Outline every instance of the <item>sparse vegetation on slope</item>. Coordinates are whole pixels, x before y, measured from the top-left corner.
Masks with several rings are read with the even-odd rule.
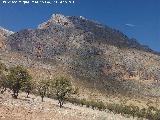
[[[70,80],[64,77],[60,77],[55,79],[56,80],[45,80],[37,82],[38,83],[31,84],[32,82],[30,81],[32,81],[30,76],[25,68],[21,66],[16,66],[18,67],[13,67],[9,69],[9,72],[7,76],[8,77],[7,81],[9,81],[9,83],[7,87],[13,91],[13,97],[16,98],[17,98],[20,90],[22,90],[26,92],[28,98],[29,93],[33,91],[37,91],[36,93],[41,96],[42,101],[42,103],[45,96],[46,98],[49,94],[49,97],[56,98],[59,102],[57,103],[61,106],[59,107],[62,108],[63,104],[66,100],[73,104],[83,106],[85,106],[94,110],[98,110],[103,111],[107,110],[111,111],[116,114],[129,115],[133,116],[134,117],[151,119],[152,120],[158,120],[160,117],[160,110],[152,106],[150,106],[147,108],[141,108],[141,110],[138,106],[121,104],[111,104],[109,103],[105,104],[101,101],[98,101],[83,99],[72,98],[69,94],[76,93],[73,88],[71,83]],[[1,78],[1,89],[3,90],[5,85],[4,84],[6,80],[7,79]],[[2,72],[6,70],[2,68],[6,68],[4,64],[0,65],[5,67],[1,67],[1,73],[4,73]],[[10,81],[13,80],[14,80],[14,82]]]
[[[116,114],[120,114],[125,116],[128,115],[139,118],[145,118],[151,120],[159,120],[160,118],[160,110],[152,106],[150,106],[147,108],[143,108],[141,109],[137,106],[132,105],[118,104],[108,104],[110,103],[104,104],[101,100],[100,102],[91,100],[92,101],[87,101],[86,99],[82,99],[80,100],[75,98],[71,98],[67,100],[73,104],[78,105],[85,106],[89,108],[96,109],[102,111],[108,110],[111,111]]]

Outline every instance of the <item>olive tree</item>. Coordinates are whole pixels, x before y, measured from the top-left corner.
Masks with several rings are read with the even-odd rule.
[[[54,88],[55,93],[56,97],[57,98],[59,102],[57,103],[60,105],[60,109],[63,105],[63,104],[67,97],[69,97],[72,93],[73,95],[73,88],[71,83],[70,80],[64,77],[59,77],[61,78],[56,78],[54,84],[53,88]]]
[[[15,66],[17,67],[13,67],[9,69],[9,73],[7,77],[8,81],[8,86],[11,91],[12,89],[13,95],[12,93],[13,98],[17,99],[18,95],[20,90],[23,90],[24,86],[25,88],[26,83],[28,83],[31,79],[31,77],[26,69],[21,66]]]
[[[34,83],[33,80],[32,82],[30,78],[27,82],[26,80],[24,87],[23,85],[22,90],[23,91],[27,94],[27,98],[29,98],[29,95],[34,88]]]
[[[46,96],[49,91],[50,84],[48,80],[41,80],[36,83],[36,88],[38,93],[41,97],[43,103],[44,100],[43,100],[45,96]]]

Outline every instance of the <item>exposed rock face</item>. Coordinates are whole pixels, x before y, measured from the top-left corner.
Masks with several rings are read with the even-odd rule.
[[[153,86],[156,80],[160,79],[159,73],[160,69],[160,56],[153,54],[155,52],[147,47],[140,44],[134,39],[130,39],[125,35],[117,30],[108,27],[96,22],[88,20],[82,17],[75,17],[65,16],[58,14],[56,14],[51,17],[51,19],[39,25],[38,29],[32,30],[26,29],[13,34],[7,37],[8,49],[12,51],[28,54],[28,55],[42,60],[46,63],[50,60],[52,64],[56,66],[58,64],[67,66],[67,71],[71,74],[77,78],[91,80],[98,86],[101,84],[105,88],[119,91],[119,89],[130,90],[132,91],[133,89],[137,91],[138,85],[141,85],[136,80],[141,80],[142,88],[147,84],[142,80],[148,80],[151,82],[146,86]]]
[[[3,27],[0,26],[0,30],[1,32],[4,36],[8,36],[14,33],[14,32],[8,30],[3,28]]]
[[[130,47],[139,49],[143,49],[145,48],[138,43],[132,40],[131,40],[126,36],[120,32],[98,23],[91,21],[88,20],[81,17],[66,17],[62,15],[58,14],[56,14],[52,16],[50,20],[39,25],[38,29],[34,30],[23,30],[12,35],[8,39],[11,50],[15,50],[24,51],[33,55],[37,55],[46,58],[51,58],[57,55],[61,54],[66,51],[74,50],[74,52],[75,52],[74,48],[78,49],[78,48],[86,46],[88,44],[109,44],[120,47]]]
[[[14,33],[11,31],[9,31],[1,27],[0,28],[0,50],[4,50],[6,46],[5,43],[5,39],[10,35]]]
[[[69,27],[73,26],[72,22],[66,17],[64,15],[58,14],[53,14],[51,18],[51,19],[46,22],[43,23],[38,26],[38,29],[45,29],[49,27],[54,24],[65,26],[71,26]]]

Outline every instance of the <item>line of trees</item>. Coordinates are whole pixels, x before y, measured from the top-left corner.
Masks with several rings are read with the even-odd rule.
[[[53,96],[55,96],[61,109],[62,105],[63,106],[65,100],[72,94],[76,94],[76,89],[74,89],[69,79],[65,77],[60,77],[56,78],[53,80],[45,80],[33,81],[31,76],[30,76],[28,71],[22,66],[18,66],[12,67],[8,69],[7,68],[4,64],[0,63],[0,89],[2,94],[8,89],[10,89],[12,92],[12,97],[15,99],[17,99],[20,91],[26,92],[28,98],[30,93],[33,92],[34,94],[34,92],[40,96],[41,96],[42,102],[44,101],[44,97],[47,97],[48,95]]]

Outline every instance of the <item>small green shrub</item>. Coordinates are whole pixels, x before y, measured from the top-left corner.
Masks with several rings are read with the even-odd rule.
[[[88,101],[86,101],[86,107],[89,108],[90,106],[90,102]]]
[[[86,101],[87,103],[86,99],[82,99],[81,98],[80,103],[82,106],[86,105]]]
[[[134,117],[139,114],[140,111],[138,106],[136,106],[130,105],[131,112],[129,113]]]
[[[97,105],[98,110],[100,110],[101,111],[106,109],[106,108],[105,104],[101,101],[102,102],[98,102]]]
[[[143,117],[146,118],[146,115],[147,111],[144,107],[143,109],[139,110],[136,115],[139,117]]]
[[[97,102],[96,102],[92,100],[91,102],[90,100],[90,105],[92,109],[95,109],[97,106]]]

